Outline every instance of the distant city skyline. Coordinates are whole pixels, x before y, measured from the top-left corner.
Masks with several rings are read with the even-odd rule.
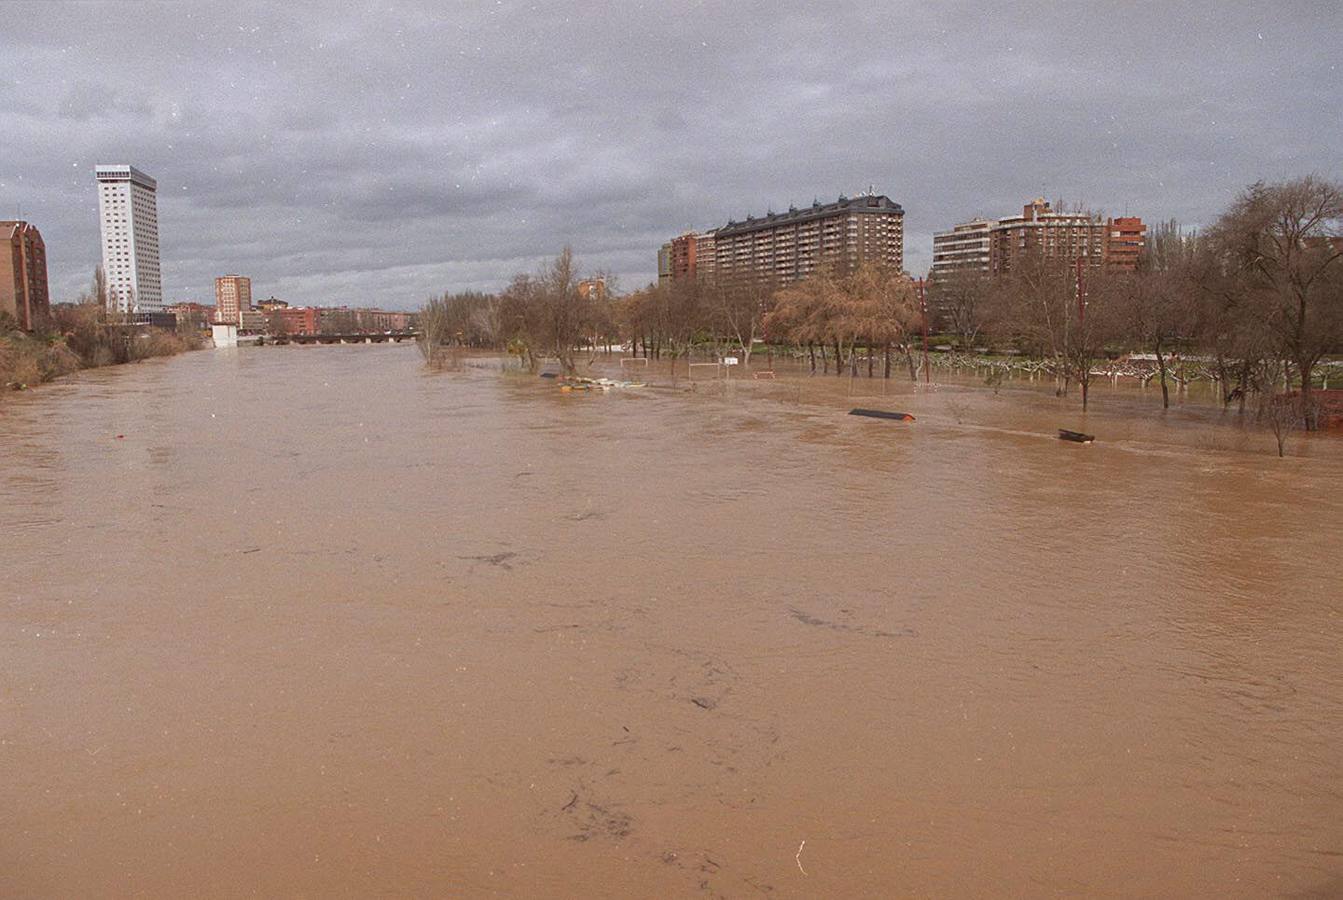
[[[1164,4],[1130,16],[1086,4],[956,5],[747,3],[695,8],[497,4],[454,8],[402,3],[367,11],[320,5],[45,4],[6,3],[0,48],[9,64],[0,85],[0,217],[31,221],[45,239],[52,302],[76,300],[101,258],[95,164],[125,161],[157,178],[164,302],[209,301],[219,273],[247,271],[262,292],[296,303],[412,308],[442,290],[493,290],[570,244],[585,271],[607,270],[625,291],[657,279],[656,252],[671,236],[876,187],[905,209],[904,261],[918,275],[930,266],[933,234],[979,216],[994,217],[1035,195],[1084,204],[1098,213],[1204,226],[1249,183],[1316,172],[1338,178],[1343,131],[1335,104],[1343,89],[1337,45],[1343,8],[1335,4]]]

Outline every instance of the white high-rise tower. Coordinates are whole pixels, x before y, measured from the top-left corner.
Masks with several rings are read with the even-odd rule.
[[[129,165],[98,165],[95,169],[98,183],[103,265],[107,281],[109,308],[123,313],[156,312],[162,309],[162,300],[156,202],[156,180]]]

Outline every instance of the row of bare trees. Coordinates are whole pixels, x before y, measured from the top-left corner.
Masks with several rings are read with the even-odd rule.
[[[577,356],[585,349],[606,346],[618,338],[607,293],[614,286],[614,279],[600,274],[588,283],[601,285],[600,289],[584,290],[571,249],[567,248],[535,274],[517,274],[503,291],[495,295],[475,292],[449,293],[430,299],[419,313],[420,345],[428,361],[435,363],[452,347],[472,347],[506,349],[534,370],[543,358],[555,358],[566,372],[575,372]]]
[[[673,373],[677,362],[697,349],[740,353],[746,365],[760,339],[807,348],[815,370],[818,351],[825,371],[857,371],[860,348],[866,348],[869,371],[877,348],[885,353],[884,375],[890,377],[892,350],[903,355],[914,372],[908,344],[920,317],[911,281],[902,273],[873,263],[845,271],[820,269],[804,280],[781,287],[755,281],[734,283],[682,278],[616,296],[612,277],[601,277],[602,291],[582,291],[573,254],[567,249],[535,274],[517,274],[500,294],[456,293],[430,299],[419,315],[423,349],[430,360],[452,346],[506,348],[534,369],[542,358],[555,358],[566,372],[575,371],[578,354],[620,344],[645,357],[671,360]]]

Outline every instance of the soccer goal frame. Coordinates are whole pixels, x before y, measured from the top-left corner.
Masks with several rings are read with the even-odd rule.
[[[710,380],[714,378],[723,377],[726,372],[726,367],[720,362],[706,362],[702,363],[688,363],[687,379],[692,381],[697,380]],[[714,371],[710,374],[705,378],[696,379],[696,373],[697,368],[702,374],[707,368]]]
[[[647,371],[649,362],[647,358],[637,357],[620,358],[620,364],[622,375],[626,374],[628,369],[632,367],[637,368],[642,368],[643,371]]]

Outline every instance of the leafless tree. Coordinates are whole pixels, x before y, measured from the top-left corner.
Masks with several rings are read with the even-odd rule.
[[[549,262],[535,275],[518,274],[499,298],[499,336],[507,335],[508,349],[534,370],[542,356],[553,356],[569,375],[576,371],[576,353],[593,332],[597,298],[580,291],[578,269],[571,250],[566,247],[557,257]]]
[[[444,349],[450,340],[448,304],[446,297],[431,297],[421,309],[417,317],[420,334],[417,339],[417,345],[427,364],[434,366],[440,362]]]
[[[1194,268],[1198,242],[1197,235],[1184,233],[1174,221],[1155,226],[1148,236],[1146,250],[1141,257],[1136,271],[1113,273],[1102,282],[1112,295],[1107,299],[1114,305],[1115,336],[1133,346],[1152,352],[1156,360],[1164,408],[1169,408],[1168,358],[1176,344],[1192,331],[1194,286]]]
[[[743,363],[749,365],[754,343],[763,333],[764,322],[772,304],[773,290],[771,284],[750,280],[705,285],[704,291],[707,297],[707,304],[712,327],[735,340],[743,356]]]
[[[1060,394],[1065,394],[1073,380],[1081,380],[1083,409],[1087,406],[1091,365],[1099,334],[1094,313],[1090,325],[1086,324],[1086,290],[1096,290],[1096,285],[1087,286],[1085,281],[1092,273],[1084,274],[1083,296],[1079,298],[1075,268],[1058,259],[1039,253],[1029,253],[1016,260],[1010,273],[998,276],[991,312],[992,328],[1002,337],[1009,339],[1024,351],[1049,363],[1061,383]]]
[[[943,320],[942,324],[956,335],[959,348],[962,352],[972,352],[983,327],[987,302],[992,283],[988,275],[978,270],[965,270],[940,276],[930,285],[929,292],[931,301]]]
[[[1293,431],[1300,426],[1305,416],[1304,402],[1302,393],[1279,389],[1290,382],[1290,363],[1279,360],[1272,360],[1260,367],[1260,383],[1258,393],[1257,421],[1275,437],[1279,458],[1284,457],[1286,444]]]
[[[1248,188],[1214,226],[1212,237],[1249,300],[1246,307],[1274,337],[1278,354],[1293,362],[1301,382],[1301,410],[1308,430],[1318,425],[1312,398],[1314,369],[1326,354],[1343,342],[1343,275],[1343,186],[1311,175],[1291,181],[1269,184],[1261,182]]]

